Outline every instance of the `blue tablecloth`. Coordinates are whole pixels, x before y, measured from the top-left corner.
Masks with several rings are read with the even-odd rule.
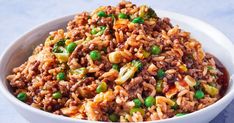
[[[13,41],[18,37],[29,30],[36,25],[41,24],[52,19],[66,15],[75,13],[81,10],[85,10],[89,11],[101,5],[116,4],[119,0],[81,0],[77,1],[71,0],[39,0],[35,1],[31,0],[0,0],[0,30],[1,28],[0,37],[0,53]],[[212,25],[220,30],[232,40],[234,39],[234,1],[232,0],[173,0],[146,0],[142,1],[138,0],[133,0],[134,3],[155,6],[159,9],[167,10],[176,12],[197,18],[202,20]],[[5,100],[0,93],[0,116],[1,122],[6,123],[27,123],[27,121],[20,116]],[[214,119],[211,123],[234,123],[234,100],[227,108]]]

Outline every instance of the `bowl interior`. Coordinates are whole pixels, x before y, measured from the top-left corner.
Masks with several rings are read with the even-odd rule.
[[[49,32],[55,30],[66,27],[67,22],[73,18],[73,15],[61,18],[42,25],[26,34],[13,43],[6,51],[3,55],[0,63],[0,77],[1,85],[5,90],[10,91],[11,89],[8,83],[5,78],[12,70],[14,67],[18,66],[26,61],[27,59],[32,53],[33,48],[39,44],[44,42],[46,37],[47,37]],[[211,27],[206,25],[202,25],[200,21],[199,22],[193,21],[195,20],[190,20],[186,17],[180,15],[168,13],[169,12],[157,10],[160,17],[169,17],[174,25],[178,25],[184,30],[191,32],[191,36],[193,37],[202,43],[203,49],[208,52],[215,56],[222,62],[229,72],[230,76],[234,73],[234,68],[233,63],[234,59],[231,53],[234,49],[230,41],[223,35],[216,31]],[[232,82],[230,81],[228,89],[226,93],[229,93],[231,89],[229,88],[234,88]]]

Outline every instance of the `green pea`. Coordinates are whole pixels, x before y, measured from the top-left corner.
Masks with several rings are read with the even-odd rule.
[[[90,33],[93,35],[97,34],[98,32],[96,28],[93,28]]]
[[[54,93],[53,92],[52,96],[54,99],[58,99],[62,97],[61,91],[60,93],[59,91]]]
[[[200,99],[204,98],[204,92],[201,90],[197,90],[195,93],[195,98]]]
[[[22,92],[17,95],[17,99],[19,99],[19,100],[24,102],[25,100],[26,102],[27,97],[26,93]]]
[[[73,43],[68,44],[67,48],[66,48],[69,53],[72,53],[76,47],[77,46],[76,43],[72,42]]]
[[[156,84],[156,91],[157,93],[161,93],[162,91],[162,80],[158,80]]]
[[[59,80],[65,80],[65,73],[61,72],[59,73],[58,73],[56,77],[58,81]]]
[[[118,70],[119,70],[119,68],[118,64],[113,64],[112,67],[113,69]]]
[[[151,53],[154,55],[158,55],[161,51],[160,47],[156,45],[153,45],[151,48]]]
[[[133,102],[135,103],[135,107],[138,108],[142,106],[142,102],[138,99],[134,99]]]
[[[134,108],[136,107],[132,108],[130,111],[130,114],[133,115],[133,113],[138,112],[140,112],[143,117],[145,114],[145,113],[144,109],[140,108]]]
[[[177,113],[175,116],[177,117],[187,115],[184,113]]]
[[[100,13],[99,11],[97,15],[100,17],[106,17],[107,16],[105,12],[104,11],[100,11]]]
[[[118,18],[125,19],[129,18],[128,17],[128,15],[123,13],[119,13],[118,16]]]
[[[117,114],[113,113],[114,114],[109,115],[109,120],[113,122],[117,122],[119,120],[119,116]]]
[[[97,94],[98,93],[105,92],[107,89],[107,84],[105,82],[101,82],[96,89]]]
[[[101,53],[99,51],[95,50],[94,50],[90,52],[90,56],[92,60],[100,60],[101,58]]]
[[[164,70],[160,69],[157,71],[157,77],[158,79],[162,79],[165,75],[165,74]]]
[[[140,17],[137,17],[133,19],[132,22],[133,23],[137,23],[141,24],[144,23],[144,19]]]
[[[143,65],[141,61],[137,60],[133,60],[132,63],[133,66],[137,67],[138,70],[142,69]]]
[[[151,96],[148,96],[145,100],[145,105],[146,107],[150,107],[154,105],[155,103],[155,98]]]

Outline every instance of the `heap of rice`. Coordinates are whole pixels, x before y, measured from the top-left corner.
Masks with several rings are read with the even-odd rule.
[[[190,33],[183,31],[177,26],[173,26],[168,18],[159,18],[152,8],[145,6],[137,6],[129,2],[122,1],[116,7],[110,6],[104,6],[100,7],[91,13],[84,12],[75,16],[74,20],[68,23],[66,31],[60,29],[56,31],[50,32],[48,37],[43,44],[36,47],[33,53],[24,64],[18,67],[14,68],[11,74],[7,76],[16,96],[27,104],[39,109],[56,114],[81,119],[103,121],[114,121],[127,122],[148,121],[164,119],[196,111],[214,103],[221,97],[219,92],[222,85],[218,83],[218,79],[223,73],[217,68],[214,57],[204,52],[200,43],[190,37]]]

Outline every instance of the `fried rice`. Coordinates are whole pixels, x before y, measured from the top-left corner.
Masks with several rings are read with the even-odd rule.
[[[67,25],[67,30],[59,29],[56,31],[50,32],[48,37],[43,44],[38,45],[25,63],[13,69],[11,74],[6,77],[10,84],[13,90],[13,94],[20,100],[33,107],[56,114],[79,119],[100,121],[127,122],[152,121],[181,116],[204,108],[214,103],[222,97],[221,89],[225,89],[224,79],[220,79],[226,74],[217,66],[217,60],[211,55],[207,53],[202,49],[202,45],[195,39],[191,37],[189,32],[184,31],[177,26],[172,25],[169,18],[159,18],[153,9],[145,5],[137,6],[130,2],[122,1],[116,6],[102,6],[90,13],[84,12],[77,15]]]

